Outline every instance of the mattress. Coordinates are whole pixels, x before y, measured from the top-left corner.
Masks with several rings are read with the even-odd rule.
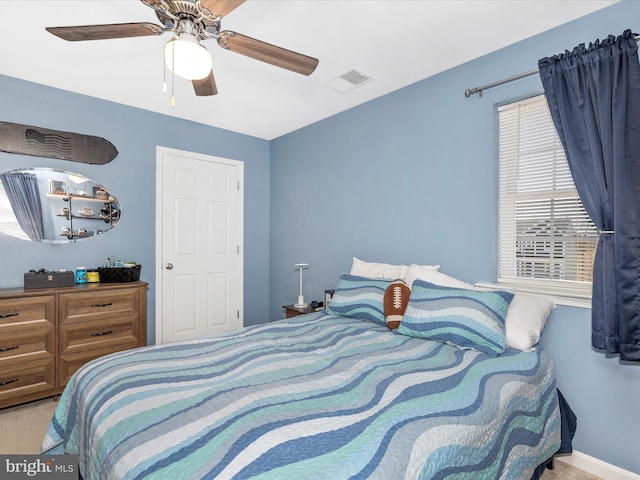
[[[70,380],[59,402],[42,447],[43,453],[79,454],[79,468],[84,480],[131,479],[391,479],[531,479],[536,466],[551,457],[560,447],[560,420],[552,360],[542,348],[529,353],[510,349],[496,357],[434,341],[399,335],[369,321],[319,312],[224,333],[203,339],[140,348],[99,358],[78,370]]]

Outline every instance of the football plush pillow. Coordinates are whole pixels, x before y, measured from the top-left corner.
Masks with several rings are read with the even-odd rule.
[[[407,284],[403,280],[397,279],[392,282],[387,288],[385,292],[383,302],[385,319],[387,327],[391,330],[398,328],[409,301],[411,290]]]

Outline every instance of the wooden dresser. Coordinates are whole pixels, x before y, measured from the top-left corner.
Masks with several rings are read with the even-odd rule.
[[[0,408],[59,394],[63,389],[72,374],[81,366],[91,360],[110,353],[146,345],[146,293],[147,283],[138,281],[129,283],[98,283],[46,289],[0,289]]]

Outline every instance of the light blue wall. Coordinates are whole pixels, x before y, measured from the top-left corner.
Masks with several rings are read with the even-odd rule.
[[[444,272],[470,282],[491,281],[495,278],[496,210],[496,168],[495,105],[543,91],[537,76],[486,91],[482,97],[465,98],[464,90],[536,68],[538,59],[591,40],[634,27],[629,18],[640,22],[640,2],[625,2],[471,62],[275,140],[271,142],[270,315],[272,319],[283,317],[281,305],[295,302],[299,283],[293,263],[306,262],[311,266],[304,274],[306,299],[322,299],[324,289],[334,287],[340,273],[349,270],[353,255],[365,260],[395,263],[440,263]],[[640,474],[639,440],[640,416],[637,404],[640,394],[640,366],[625,365],[590,349],[590,310],[560,306],[551,316],[541,344],[549,350],[555,359],[559,386],[578,416],[579,424],[574,446],[578,451]],[[455,32],[442,43],[477,41],[464,37],[464,32]]]
[[[112,142],[120,152],[112,162],[100,166],[53,159],[38,158],[0,152],[0,169],[40,166],[69,170],[83,175],[111,189],[122,205],[122,219],[114,230],[102,236],[72,244],[58,245],[32,243],[0,235],[0,287],[22,286],[24,272],[32,268],[71,269],[79,265],[94,267],[102,265],[108,255],[142,264],[141,279],[148,282],[148,342],[155,343],[155,186],[156,145],[243,161],[245,180],[244,276],[245,282],[244,319],[246,326],[264,321],[268,303],[269,233],[269,184],[263,180],[269,176],[269,142],[264,140],[60,90],[0,75],[0,120],[60,130],[100,136]],[[162,97],[157,101],[169,101]]]

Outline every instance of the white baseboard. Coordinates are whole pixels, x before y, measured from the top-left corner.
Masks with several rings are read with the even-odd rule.
[[[620,468],[593,457],[577,451],[574,451],[571,455],[554,457],[556,460],[563,462],[606,480],[640,480],[640,475]]]

